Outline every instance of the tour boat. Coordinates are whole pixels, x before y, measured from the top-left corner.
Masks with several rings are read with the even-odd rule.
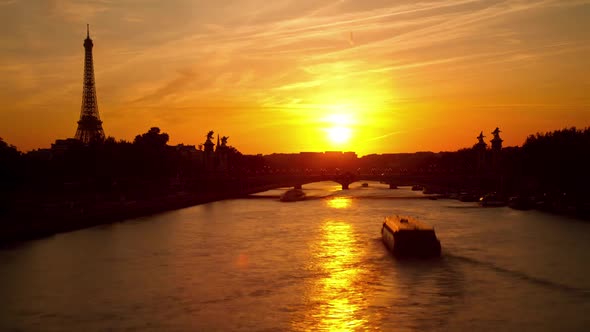
[[[397,257],[414,257],[423,258],[440,256],[441,252],[441,247],[440,242],[437,238],[433,227],[428,225],[413,218],[396,216],[386,216],[381,230],[383,243]]]
[[[301,189],[291,189],[283,193],[280,197],[280,201],[285,202],[291,202],[300,201],[305,199],[306,195]]]

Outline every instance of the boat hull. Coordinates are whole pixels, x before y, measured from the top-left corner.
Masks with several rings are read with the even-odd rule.
[[[396,224],[397,223],[386,219],[381,230],[382,236],[382,240],[387,249],[397,258],[424,258],[439,257],[441,254],[441,245],[435,234],[434,229],[421,223],[417,224],[413,222],[404,225]]]
[[[280,201],[283,202],[293,202],[305,200],[306,196],[306,195],[302,190],[298,189],[292,189],[287,191],[280,196]]]
[[[479,202],[481,206],[486,207],[499,207],[506,206],[506,201],[496,194],[495,193],[491,193],[491,194],[484,195],[484,196],[480,198]]]

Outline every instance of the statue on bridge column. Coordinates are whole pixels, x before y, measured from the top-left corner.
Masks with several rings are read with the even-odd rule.
[[[213,170],[215,165],[214,154],[214,145],[215,145],[212,141],[214,133],[214,131],[210,130],[206,136],[206,140],[203,144],[204,148],[204,164],[205,168],[208,172]]]
[[[211,142],[209,143],[213,144],[212,140],[214,135],[214,131],[212,129],[211,132],[210,130],[206,136],[206,142]]]
[[[474,146],[477,148],[482,148],[483,146],[484,150],[487,146],[487,145],[484,140],[485,136],[483,135],[483,131],[481,131],[479,136],[477,137],[478,141],[478,143]]]
[[[500,138],[499,133],[501,132],[497,126],[496,129],[491,133],[495,136],[494,137],[491,141],[493,150],[501,150],[502,148],[502,144],[503,140]]]
[[[221,139],[221,143],[219,143],[219,136],[218,139],[218,144],[216,150],[217,166],[217,170],[222,171],[227,171],[228,167],[228,161],[229,147],[227,146],[228,136],[223,136]]]
[[[492,170],[496,173],[500,172],[501,166],[501,158],[502,144],[503,140],[501,139],[499,135],[501,131],[500,131],[498,127],[496,127],[494,131],[492,133],[494,136],[492,140],[491,139],[492,147]]]
[[[479,136],[477,137],[478,141],[473,147],[477,154],[477,172],[480,173],[483,171],[485,163],[485,157],[486,153],[487,145],[484,140],[485,136],[483,135],[483,131],[481,131]]]

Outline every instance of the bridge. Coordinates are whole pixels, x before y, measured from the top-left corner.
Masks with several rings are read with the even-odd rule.
[[[262,174],[236,177],[230,180],[232,184],[228,184],[229,187],[238,187],[240,192],[255,193],[278,188],[291,187],[300,189],[306,184],[323,181],[331,181],[340,184],[343,190],[349,189],[351,184],[356,182],[375,181],[386,184],[393,189],[399,186],[407,186],[420,185],[424,187],[437,189],[456,188],[468,188],[478,184],[480,179],[473,176],[468,176],[456,174],[433,174],[429,173],[419,174],[363,174],[347,172],[339,174],[322,174],[288,173]]]

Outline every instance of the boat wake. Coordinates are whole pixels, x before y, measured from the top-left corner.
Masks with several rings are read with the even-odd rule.
[[[571,286],[546,279],[530,275],[526,273],[501,267],[491,262],[487,262],[464,256],[447,253],[443,253],[445,259],[479,266],[487,268],[501,274],[540,286],[552,289],[569,293],[576,296],[590,299],[590,290]]]
[[[460,206],[455,206],[449,205],[444,207],[447,207],[445,208],[458,209],[481,209],[482,207],[478,205]]]

